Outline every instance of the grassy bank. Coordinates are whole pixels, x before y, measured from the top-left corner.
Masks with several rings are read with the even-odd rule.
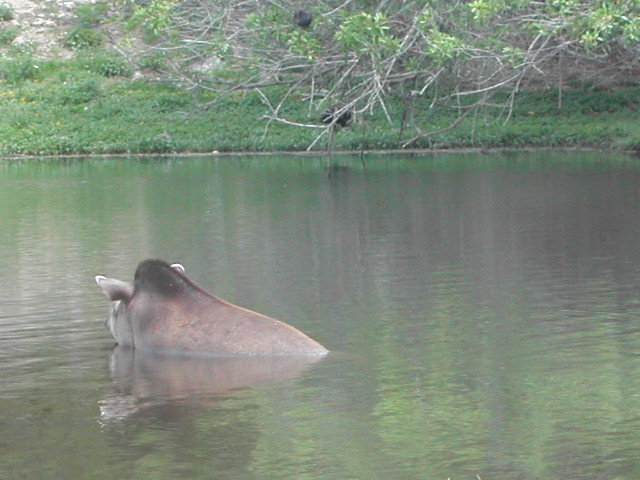
[[[215,98],[212,93],[183,89],[167,83],[132,80],[127,65],[109,57],[86,56],[72,60],[40,63],[27,59],[21,64],[14,61],[0,65],[4,80],[0,85],[0,155],[28,155],[256,151],[293,151],[306,149],[322,130],[304,129],[274,122],[267,128],[267,108],[262,97],[255,92],[237,92],[204,107]],[[630,150],[640,148],[640,121],[637,114],[640,101],[640,87],[610,92],[583,88],[562,92],[561,108],[557,91],[522,93],[508,120],[504,109],[496,108],[467,118],[456,127],[422,139],[412,144],[411,148],[448,148],[593,147]],[[408,112],[391,98],[388,103],[391,122],[380,112],[360,119],[349,128],[336,128],[331,147],[335,150],[384,149],[401,148],[406,141],[416,135],[416,130],[403,124],[402,119],[412,117],[424,132],[445,129],[456,119],[456,112],[431,108],[429,99],[417,99]],[[285,116],[293,121],[320,124],[318,111],[309,112],[308,102],[295,97],[284,107]],[[315,146],[316,150],[327,149],[324,139]],[[277,99],[278,90],[267,92]]]

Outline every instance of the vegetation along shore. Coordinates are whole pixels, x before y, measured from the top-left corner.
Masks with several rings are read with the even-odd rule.
[[[37,155],[359,150],[457,148],[589,147],[635,151],[640,148],[640,92],[635,69],[640,33],[640,11],[633,1],[609,4],[599,1],[510,2],[482,0],[438,6],[440,2],[349,2],[339,9],[331,2],[316,2],[301,12],[299,2],[280,3],[215,1],[128,1],[108,2],[35,2],[36,7],[48,3],[47,15],[18,8],[33,1],[0,4],[0,106],[0,155]],[[35,33],[33,23],[46,25]]]

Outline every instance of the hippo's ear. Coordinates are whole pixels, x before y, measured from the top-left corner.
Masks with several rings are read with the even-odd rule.
[[[95,280],[108,298],[113,301],[122,300],[129,301],[133,294],[133,286],[128,283],[113,278],[109,278],[102,275],[96,275]]]
[[[178,263],[173,263],[172,265],[171,263],[171,268],[172,268],[179,271],[183,273],[185,272],[185,268],[182,264]]]

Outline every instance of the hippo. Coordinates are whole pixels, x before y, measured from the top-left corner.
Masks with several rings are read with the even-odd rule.
[[[172,264],[156,259],[148,259],[141,262],[136,269],[133,284],[99,275],[94,278],[102,290],[113,303],[106,325],[119,345],[132,347],[140,350],[184,354],[202,354],[216,356],[230,356],[247,355],[260,356],[283,355],[324,355],[329,351],[314,340],[295,328],[283,322],[238,306],[216,297],[198,286],[186,276],[184,267],[180,264]]]

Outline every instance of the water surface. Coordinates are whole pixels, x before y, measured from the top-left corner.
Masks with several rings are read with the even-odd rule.
[[[357,158],[239,157],[151,159],[79,159],[59,161],[4,161],[0,163],[0,396],[0,479],[118,478],[347,479],[635,479],[640,468],[640,241],[640,170],[634,158],[596,153],[531,153],[483,155],[463,154]],[[92,280],[97,272],[129,281],[138,262],[149,256],[183,263],[191,279],[220,297],[286,321],[323,343],[333,352],[321,361],[167,358],[116,349],[103,325],[108,303]]]

